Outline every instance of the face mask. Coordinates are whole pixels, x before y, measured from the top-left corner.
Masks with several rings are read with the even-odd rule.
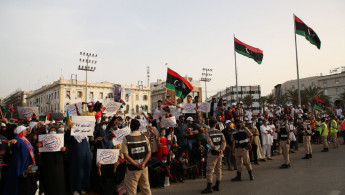
[[[107,126],[105,125],[103,125],[102,128],[104,130],[106,130]]]
[[[172,159],[176,158],[175,157],[175,155],[172,155]]]
[[[165,136],[165,133],[161,133],[161,136]]]
[[[50,131],[49,134],[56,134],[56,131]]]
[[[262,121],[258,122],[261,124],[262,124]]]
[[[167,163],[167,160],[162,160],[162,163],[165,163],[163,164]]]
[[[59,127],[61,128],[58,128],[59,133],[60,132],[64,132],[64,128],[63,127]]]

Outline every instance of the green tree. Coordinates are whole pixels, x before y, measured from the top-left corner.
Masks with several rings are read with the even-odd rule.
[[[247,95],[243,97],[243,103],[247,108],[247,109],[252,107],[253,101],[254,103],[254,99],[252,95]]]
[[[296,89],[290,89],[292,90],[288,90],[285,94],[290,103],[294,104],[292,105],[297,105],[298,103],[298,90]]]
[[[305,104],[311,107],[315,104],[315,97],[319,97],[323,95],[324,92],[323,91],[320,87],[310,86],[306,88],[303,91],[303,98],[301,98],[305,100]]]
[[[267,99],[266,100],[267,104],[275,104],[276,99],[273,93],[270,94],[266,96]]]
[[[259,103],[263,110],[265,109],[266,101],[267,101],[267,97],[265,96],[261,96],[259,100]]]

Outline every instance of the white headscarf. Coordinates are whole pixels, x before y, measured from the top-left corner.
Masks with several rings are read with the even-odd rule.
[[[18,126],[14,131],[15,134],[17,135],[24,131],[25,129],[26,131],[26,127],[22,126]]]

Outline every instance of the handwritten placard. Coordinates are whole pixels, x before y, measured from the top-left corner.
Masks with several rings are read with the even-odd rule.
[[[54,152],[61,151],[61,149],[64,145],[64,134],[42,134],[44,135],[39,135],[38,140],[39,141],[38,144],[39,152]]]
[[[110,102],[109,102],[106,104],[104,112],[106,113],[113,114],[117,112],[120,108],[121,107],[121,103],[112,101]]]
[[[18,110],[19,118],[23,119],[27,118],[31,118],[35,112],[36,115],[38,115],[38,107],[18,107]]]
[[[199,110],[202,112],[210,112],[211,106],[210,107],[211,104],[207,102],[201,102],[203,103],[199,103]]]
[[[100,163],[103,164],[115,164],[118,160],[119,153],[119,149],[97,149],[97,153],[96,164]]]
[[[95,117],[93,116],[72,116],[72,123],[74,123],[74,124],[71,130],[71,135],[74,136],[83,136],[81,135],[88,136],[93,136],[94,129],[95,125]]]
[[[115,146],[122,143],[124,138],[125,138],[125,136],[129,135],[131,131],[129,127],[124,127],[126,128],[119,129],[115,131],[112,132],[114,136],[114,138],[112,140],[113,145]]]
[[[75,106],[76,104],[80,113],[84,112],[83,111],[82,104],[80,101],[79,103],[75,103],[71,104],[65,106],[65,111],[67,112],[68,109],[70,116],[75,116],[79,115],[77,113],[76,106]]]
[[[183,111],[181,112],[186,113],[196,113],[195,107],[197,106],[195,104],[187,103],[186,103],[182,105]]]
[[[148,124],[146,120],[139,120],[140,124],[139,131],[142,133],[147,131],[146,127]]]
[[[161,124],[163,128],[166,127],[176,127],[176,119],[174,115],[173,117],[167,118],[162,118]]]

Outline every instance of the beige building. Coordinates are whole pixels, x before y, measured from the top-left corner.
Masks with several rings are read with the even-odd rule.
[[[60,78],[59,80],[47,85],[43,86],[39,89],[30,92],[30,95],[27,96],[27,105],[32,107],[37,106],[39,109],[39,115],[44,115],[48,112],[59,112],[63,113],[67,112],[64,109],[66,105],[72,104],[80,102],[85,102],[85,81],[67,80]],[[150,101],[151,91],[150,87],[146,87],[133,85],[122,85],[122,89],[121,98],[126,102],[126,106],[120,110],[123,112],[127,110],[129,114],[133,116],[142,112],[140,111],[150,110]],[[104,106],[106,102],[113,101],[114,84],[106,81],[104,82],[96,83],[92,83],[88,82],[88,87],[87,102],[94,98],[103,103]]]
[[[166,81],[161,81],[163,80],[159,79],[155,82],[151,83],[151,87],[152,91],[151,96],[151,110],[153,114],[154,109],[157,108],[157,101],[160,100],[164,100],[167,94],[171,95],[173,100],[176,100],[175,92],[166,88]],[[201,100],[202,98],[202,88],[200,82],[201,81],[192,81],[194,80],[190,77],[186,76],[184,78],[188,80],[192,85],[194,90],[189,93],[194,99],[195,96],[199,96]],[[184,102],[186,102],[186,98],[185,97]]]
[[[14,113],[10,113],[5,116],[9,117],[7,116],[13,116],[11,117],[17,118],[18,116],[17,107],[23,107],[27,106],[26,99],[29,94],[30,96],[30,92],[26,92],[19,89],[18,89],[6,97],[2,99],[1,104],[2,106],[7,107],[11,104],[13,107],[15,111]],[[6,114],[5,112],[4,115]]]
[[[302,90],[310,86],[317,86],[323,89],[324,90],[324,94],[330,96],[332,101],[334,102],[339,98],[338,95],[340,95],[343,91],[344,93],[345,85],[345,71],[342,71],[342,72],[334,74],[327,75],[321,76],[316,76],[304,78],[300,79],[300,89]],[[273,93],[277,97],[278,97],[284,94],[289,90],[298,88],[297,82],[297,78],[296,80],[292,80],[276,85],[274,89],[273,88]]]

